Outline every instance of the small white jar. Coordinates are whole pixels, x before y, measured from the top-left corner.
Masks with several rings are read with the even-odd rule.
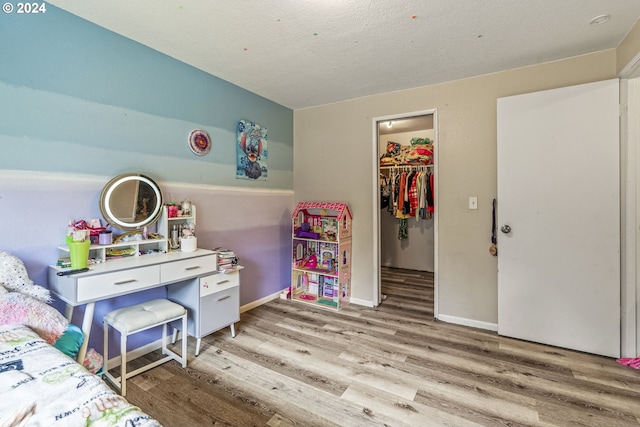
[[[193,252],[197,250],[197,238],[194,236],[186,236],[181,239],[180,246],[182,252]]]

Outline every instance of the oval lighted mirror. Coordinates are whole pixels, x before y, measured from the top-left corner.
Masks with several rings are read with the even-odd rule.
[[[162,193],[158,185],[150,178],[141,174],[130,173],[117,176],[107,183],[102,191],[100,199],[100,210],[105,220],[112,226],[124,230],[136,230],[154,224],[159,218],[162,212],[163,200]]]

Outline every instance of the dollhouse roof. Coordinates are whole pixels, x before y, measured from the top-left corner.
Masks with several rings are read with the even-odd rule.
[[[346,203],[338,203],[316,202],[301,202],[297,204],[297,205],[292,214],[292,218],[296,217],[300,211],[303,211],[313,209],[320,209],[336,211],[337,213],[336,217],[340,220],[345,214],[348,215],[349,219],[352,219],[352,216],[348,206]]]

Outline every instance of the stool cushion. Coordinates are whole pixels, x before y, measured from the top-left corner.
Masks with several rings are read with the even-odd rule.
[[[156,299],[127,307],[125,307],[109,312],[105,317],[105,321],[113,327],[123,333],[131,333],[155,324],[182,316],[187,310],[180,305],[166,299]]]

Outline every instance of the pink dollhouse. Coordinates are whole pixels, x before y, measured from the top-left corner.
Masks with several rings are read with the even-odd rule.
[[[309,304],[313,304],[337,310],[349,302],[350,293],[351,231],[352,214],[346,203],[299,202],[292,214],[292,267],[291,298]]]

